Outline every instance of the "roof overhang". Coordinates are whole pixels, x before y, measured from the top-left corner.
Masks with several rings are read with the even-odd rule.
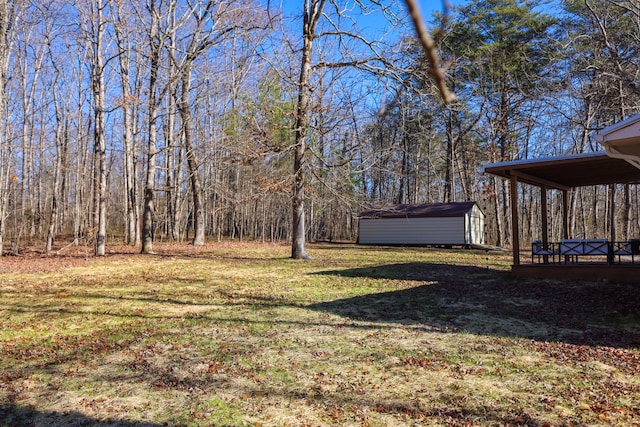
[[[603,146],[609,156],[626,160],[640,169],[640,113],[601,130],[595,136],[595,140]]]
[[[577,187],[595,185],[640,183],[640,169],[625,159],[617,157],[612,157],[603,152],[598,152],[534,159],[511,161],[484,165],[484,172],[490,174],[507,179],[515,176],[519,182],[537,186],[565,190]]]

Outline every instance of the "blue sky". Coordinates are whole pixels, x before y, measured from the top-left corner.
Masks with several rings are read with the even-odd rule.
[[[382,15],[382,13],[376,13],[374,8],[371,13],[355,18],[358,23],[359,28],[372,37],[378,39],[385,39],[391,43],[395,37],[394,33],[385,31],[385,28],[388,27],[388,23]],[[301,19],[304,0],[263,0],[270,2],[271,8],[278,9],[282,7],[283,14],[286,18]],[[442,12],[444,7],[442,0],[418,0],[423,19],[427,22],[428,28],[434,12]],[[448,0],[448,4],[452,7],[463,5],[471,0]],[[403,0],[398,0],[399,14],[406,13],[406,6]],[[349,4],[353,5],[353,1]]]
[[[277,7],[282,3],[282,8],[285,15],[292,16],[299,15],[301,11],[303,3],[303,0],[270,0],[272,7]],[[419,3],[423,18],[429,21],[433,12],[439,12],[443,10],[443,2],[440,0],[419,0]],[[448,0],[449,5],[454,6],[458,6],[466,3],[468,0]],[[376,20],[373,15],[368,15],[368,24],[374,24]],[[399,0],[400,6],[405,8],[404,1]]]
[[[421,10],[425,15],[429,15],[435,11],[439,11],[442,10],[443,4],[441,0],[419,0]],[[287,12],[293,12],[297,9],[299,10],[302,6],[304,0],[271,0],[273,6],[281,2],[283,6],[283,9]],[[449,0],[449,4],[452,6],[463,4],[467,1],[463,0]]]
[[[430,16],[436,11],[443,11],[443,5],[442,1],[436,0],[420,0],[419,2],[422,14],[425,19],[429,19]],[[466,0],[449,0],[449,6],[458,6],[466,3]]]

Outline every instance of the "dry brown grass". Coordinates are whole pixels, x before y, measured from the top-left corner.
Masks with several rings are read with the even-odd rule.
[[[132,248],[113,247],[105,258],[86,257],[83,248],[68,248],[59,255],[45,257],[36,252],[0,259],[0,425],[104,425],[281,426],[516,425],[539,426],[580,425],[640,425],[640,294],[636,285],[586,282],[514,281],[505,274],[510,258],[500,253],[420,248],[368,248],[349,245],[309,245],[310,263],[288,260],[289,246],[248,243],[214,243],[202,248],[178,245],[157,245],[158,255],[140,255]]]

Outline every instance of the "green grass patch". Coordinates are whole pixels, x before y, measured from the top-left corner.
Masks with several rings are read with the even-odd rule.
[[[103,258],[61,257],[15,260],[0,273],[0,426],[28,425],[45,426],[83,425],[288,426],[517,425],[540,426],[579,425],[632,425],[640,423],[640,293],[634,284],[516,280],[508,277],[509,254],[469,250],[367,247],[321,244],[307,247],[313,261],[291,261],[288,246],[226,243],[199,248],[158,245],[158,255],[111,254]]]

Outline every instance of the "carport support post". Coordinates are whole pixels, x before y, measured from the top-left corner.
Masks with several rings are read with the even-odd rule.
[[[569,239],[569,223],[568,219],[569,213],[569,195],[567,190],[562,190],[563,200],[563,212],[562,223],[563,235],[563,239]]]
[[[518,211],[518,201],[517,180],[517,176],[512,174],[510,178],[511,207],[512,219],[512,239],[513,265],[516,266],[520,265],[519,234]]]
[[[563,210],[562,221],[563,239],[569,239],[569,223],[568,219],[569,211],[569,194],[567,190],[562,190]],[[569,256],[565,254],[565,263],[569,262]]]
[[[548,249],[548,225],[547,202],[547,187],[543,184],[541,187],[541,200],[542,222],[542,236],[543,248]],[[550,261],[548,255],[544,255],[543,258],[544,263],[546,264]]]

